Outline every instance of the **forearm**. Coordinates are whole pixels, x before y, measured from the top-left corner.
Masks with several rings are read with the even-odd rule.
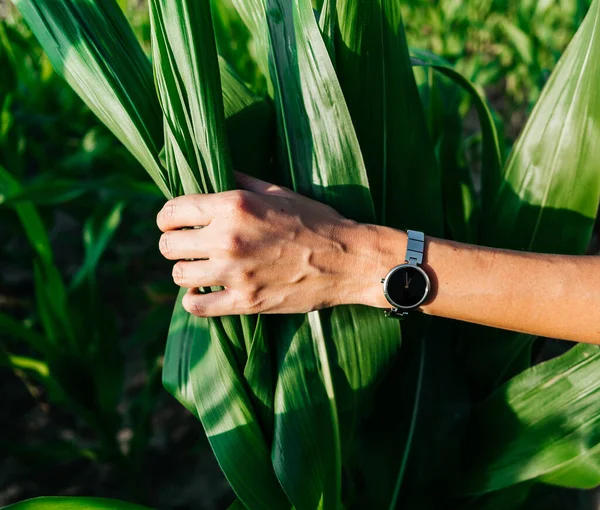
[[[577,257],[526,253],[480,247],[431,238],[426,238],[424,267],[432,279],[432,295],[421,311],[428,314],[538,335],[592,343],[600,343],[600,257]],[[382,308],[390,308],[382,292],[380,280],[391,268],[402,263],[406,247],[406,233],[383,227],[366,227],[370,232],[364,236],[372,246],[374,256],[368,261],[373,268],[373,277],[363,285],[364,292],[362,298],[365,304]]]
[[[159,247],[165,257],[174,261],[173,278],[178,285],[190,289],[183,300],[184,308],[195,315],[206,317],[263,313],[301,313],[344,304],[361,304],[381,308],[391,307],[384,296],[381,280],[392,268],[403,263],[407,244],[406,233],[390,228],[361,224],[344,218],[331,208],[283,188],[239,174],[238,181],[246,190],[207,195],[187,195],[169,201],[158,215],[158,223],[163,233]],[[424,313],[539,335],[600,344],[600,258],[555,256],[496,250],[426,238],[424,267],[431,279],[432,292],[422,309]],[[223,286],[221,292],[199,293],[197,288]]]

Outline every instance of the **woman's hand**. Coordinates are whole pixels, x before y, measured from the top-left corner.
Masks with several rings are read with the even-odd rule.
[[[262,313],[302,313],[342,304],[359,303],[370,304],[369,291],[382,275],[378,274],[375,257],[376,229],[345,219],[331,208],[285,189],[238,173],[239,185],[246,189],[210,195],[189,195],[170,200],[159,213],[157,223],[163,234],[160,241],[160,250],[167,259],[179,261],[173,267],[173,277],[176,284],[190,289],[182,302],[186,310],[196,315],[205,317]],[[225,290],[203,294],[198,287],[223,286]]]

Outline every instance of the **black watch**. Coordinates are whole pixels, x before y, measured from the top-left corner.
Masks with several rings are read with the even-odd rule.
[[[416,309],[428,299],[431,288],[430,280],[427,274],[420,266],[423,260],[425,237],[422,232],[407,230],[408,239],[405,263],[391,269],[386,277],[382,279],[383,289],[385,295],[392,308],[385,312],[387,317],[400,318],[406,315],[408,311]]]

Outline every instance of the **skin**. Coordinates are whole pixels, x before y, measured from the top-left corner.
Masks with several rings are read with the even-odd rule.
[[[266,313],[302,313],[343,304],[360,304],[384,309],[390,306],[383,294],[381,280],[392,267],[403,263],[406,249],[406,233],[386,227],[358,223],[344,218],[331,208],[283,188],[237,173],[240,190],[210,195],[187,195],[170,200],[158,214],[157,223],[162,232],[159,249],[166,258],[174,261],[173,278],[176,284],[189,289],[182,304],[189,313],[204,317]],[[600,257],[582,257],[536,254],[486,248],[426,237],[424,267],[432,281],[432,296],[420,309],[423,313],[554,338],[600,344]],[[222,286],[224,290],[201,294],[198,287]]]

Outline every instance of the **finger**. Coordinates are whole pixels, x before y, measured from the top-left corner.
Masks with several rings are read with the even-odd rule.
[[[210,258],[210,238],[204,228],[181,230],[174,230],[163,233],[159,242],[159,248],[162,255],[169,260],[204,259]]]
[[[174,230],[186,227],[203,226],[208,225],[215,216],[221,199],[220,194],[203,195],[197,194],[177,197],[167,202],[158,214],[157,219],[157,223],[160,230],[164,232],[170,230]]]
[[[194,315],[201,317],[216,317],[228,315],[238,315],[240,312],[235,309],[232,291],[228,290],[206,293],[202,293],[196,289],[190,289],[185,295],[183,299],[182,304],[185,310]]]
[[[174,282],[181,287],[186,288],[192,288],[218,286],[226,285],[227,275],[223,269],[219,267],[213,261],[205,260],[200,261],[180,261],[174,265],[172,274]]]
[[[272,195],[285,197],[289,197],[294,192],[288,189],[250,176],[240,172],[235,172],[235,176],[236,182],[240,188],[260,194],[265,195]]]

